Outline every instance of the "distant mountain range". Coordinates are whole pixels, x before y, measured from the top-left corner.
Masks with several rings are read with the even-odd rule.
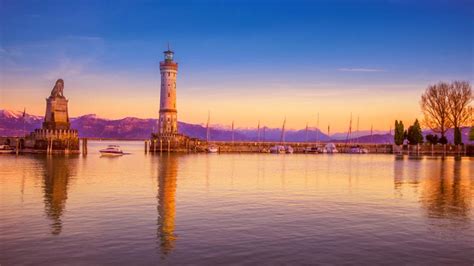
[[[100,118],[92,114],[71,118],[72,128],[77,129],[81,137],[96,138],[125,139],[146,139],[150,137],[150,133],[157,127],[157,119],[145,119],[130,117],[115,120]],[[32,131],[36,128],[40,128],[44,118],[41,116],[26,114],[24,120],[22,111],[0,110],[0,136],[17,136],[22,135],[26,132]],[[352,141],[363,143],[371,142],[376,143],[391,143],[393,139],[392,135],[378,131],[371,136],[369,131],[360,131],[355,134],[351,134],[355,137]],[[189,136],[202,139],[206,139],[206,128],[201,125],[178,122],[178,126],[179,132]],[[330,137],[317,129],[308,129],[308,141],[329,141],[340,142],[346,140],[347,133],[335,133]],[[257,141],[257,129],[234,129],[234,139],[237,141]],[[227,140],[232,140],[232,131],[228,128],[216,126],[218,127],[212,127],[210,131],[211,139],[216,141]],[[281,135],[281,129],[277,128],[269,128],[265,127],[265,134],[263,134],[263,128],[260,129],[260,138],[269,141],[280,141]],[[286,130],[285,137],[285,141],[294,142],[306,141],[306,129],[300,130]],[[469,128],[463,128],[463,141],[468,141]],[[448,139],[452,142],[453,136],[452,129],[447,134]],[[431,133],[428,129],[424,134],[429,134]]]

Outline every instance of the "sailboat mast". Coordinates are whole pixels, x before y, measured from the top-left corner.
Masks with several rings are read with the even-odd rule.
[[[232,145],[234,142],[234,121],[232,121]]]
[[[352,134],[352,111],[351,113],[350,119],[349,132],[349,140],[351,144],[352,142],[352,137],[353,139]]]
[[[258,121],[257,132],[257,142],[260,142],[260,120]]]
[[[285,141],[285,131],[286,117],[285,117],[282,128],[282,130],[280,142],[284,143]]]
[[[305,142],[308,142],[308,123],[306,123],[305,138]]]
[[[373,143],[373,123],[371,126],[371,143]]]
[[[26,114],[26,107],[24,107],[24,111],[22,115],[23,128],[22,135],[22,136],[26,136],[25,124]]]
[[[317,135],[316,140],[318,144],[319,142],[319,134],[320,130],[319,125],[319,113],[318,111],[317,118],[317,133],[316,131]]]
[[[266,138],[266,128],[264,125],[263,130],[263,142],[265,142]]]
[[[356,142],[358,145],[359,141],[359,115],[357,118],[357,123],[356,138]]]
[[[352,114],[351,112],[350,118],[349,127],[346,138],[346,145],[349,142],[352,136],[351,137],[352,129]]]
[[[389,137],[388,135],[389,139],[389,142],[387,143],[391,144],[392,142],[392,127],[390,124],[389,133]]]
[[[210,138],[210,131],[209,127],[210,119],[210,112],[208,112],[208,118],[206,128],[206,141],[209,142]]]

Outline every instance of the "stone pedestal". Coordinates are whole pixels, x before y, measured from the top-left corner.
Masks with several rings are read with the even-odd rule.
[[[68,101],[65,97],[55,96],[57,97],[51,96],[46,99],[47,104],[46,105],[46,109],[45,118],[43,124],[43,129],[51,129],[66,130],[70,128],[70,124],[68,114]]]

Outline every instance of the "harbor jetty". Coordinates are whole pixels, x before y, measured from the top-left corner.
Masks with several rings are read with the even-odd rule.
[[[170,142],[145,140],[145,154],[149,151],[153,151],[162,153],[167,152],[179,152],[190,153],[197,152],[203,153],[207,152],[209,146],[217,147],[218,153],[269,153],[271,147],[279,145],[291,146],[293,149],[293,153],[304,154],[315,153],[310,151],[310,148],[322,150],[327,143],[319,142],[288,142],[283,144],[280,142],[266,142],[244,141],[208,141],[191,138],[188,138],[184,145],[178,148]],[[474,145],[440,145],[442,144],[434,145],[429,144],[419,145],[404,145],[400,146],[392,144],[360,143],[356,146],[361,149],[365,149],[368,153],[375,154],[415,155],[442,156],[474,156]],[[345,143],[334,143],[338,153],[355,153],[350,149],[353,149],[353,145],[349,145]]]

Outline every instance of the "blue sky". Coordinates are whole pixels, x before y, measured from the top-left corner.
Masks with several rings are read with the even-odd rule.
[[[180,120],[196,123],[204,122],[210,109],[215,123],[228,123],[233,119],[243,126],[253,126],[256,116],[270,125],[278,125],[285,115],[293,127],[301,127],[319,111],[325,122],[334,124],[335,128],[345,129],[350,112],[361,115],[365,128],[375,123],[380,129],[388,127],[395,118],[411,120],[420,116],[418,105],[419,96],[426,86],[440,80],[473,80],[474,1],[10,1],[0,0],[1,39],[0,50],[2,105],[20,111],[25,105],[38,114],[44,112],[44,100],[57,78],[65,78],[65,93],[71,100],[71,115],[93,113],[112,118],[127,116],[156,117],[159,95],[158,63],[169,41],[180,65],[178,84],[178,104]],[[106,106],[108,101],[118,103],[122,107]],[[380,117],[388,120],[381,124]]]

